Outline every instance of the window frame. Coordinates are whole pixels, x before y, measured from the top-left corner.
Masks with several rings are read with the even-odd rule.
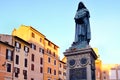
[[[16,55],[15,63],[18,65],[19,65],[19,55]]]
[[[24,62],[24,67],[27,67],[28,65],[27,66],[28,62],[28,61],[25,57]]]
[[[43,59],[44,58],[40,57],[40,64],[43,65]]]
[[[6,68],[7,72],[11,72],[11,69],[12,67],[10,63],[7,63],[7,70]]]
[[[31,64],[31,70],[34,71],[34,64]]]
[[[31,34],[32,38],[35,38],[35,34],[32,32]]]
[[[19,49],[21,48],[21,44],[19,42],[15,41],[15,46],[18,50]]]
[[[31,48],[35,50],[36,50],[36,45],[32,43],[31,44]]]
[[[27,54],[29,52],[29,48],[26,46],[24,46],[24,50]]]
[[[54,61],[54,65],[56,65],[57,64],[55,59]]]
[[[43,73],[43,67],[40,67],[40,73]]]
[[[50,63],[51,62],[51,58],[49,56],[48,58],[48,63]]]
[[[47,72],[47,73],[52,74],[52,70],[49,66]]]
[[[54,75],[56,75],[56,70],[54,68]]]
[[[23,70],[24,79],[27,79],[27,70]]]
[[[9,49],[6,49],[6,59],[10,61],[13,61],[13,51]]]
[[[35,59],[35,55],[33,53],[31,56],[31,61],[35,62],[34,61]]]

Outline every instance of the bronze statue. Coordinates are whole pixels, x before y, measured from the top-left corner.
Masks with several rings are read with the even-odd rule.
[[[77,43],[82,44],[83,42],[87,42],[87,46],[89,44],[91,37],[90,25],[89,21],[90,15],[88,10],[82,2],[80,2],[78,6],[78,7],[75,17],[74,17],[76,25],[75,28],[75,39],[74,44],[79,44]]]

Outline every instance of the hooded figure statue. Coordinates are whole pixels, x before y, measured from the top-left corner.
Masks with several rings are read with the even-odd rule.
[[[76,25],[75,30],[75,39],[74,43],[76,44],[77,43],[81,43],[86,41],[87,43],[88,44],[89,44],[91,37],[90,25],[89,21],[90,15],[88,10],[81,1],[78,6],[78,7],[75,17],[74,17]]]

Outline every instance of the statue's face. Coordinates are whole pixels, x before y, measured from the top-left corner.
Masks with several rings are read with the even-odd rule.
[[[80,4],[79,7],[82,8],[82,4]]]
[[[79,5],[79,9],[82,9],[83,8],[83,4],[81,2]]]

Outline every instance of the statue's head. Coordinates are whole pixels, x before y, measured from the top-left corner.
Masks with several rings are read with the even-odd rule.
[[[80,2],[78,6],[78,7],[77,11],[83,8],[86,8],[84,4],[82,3],[84,2]]]

